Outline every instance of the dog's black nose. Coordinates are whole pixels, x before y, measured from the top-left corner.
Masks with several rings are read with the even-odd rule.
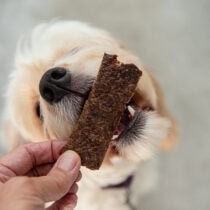
[[[69,72],[64,68],[60,67],[56,67],[47,71],[40,80],[39,89],[41,95],[45,100],[51,104],[54,103],[59,102],[65,95],[69,93],[69,89],[71,81],[71,76]]]

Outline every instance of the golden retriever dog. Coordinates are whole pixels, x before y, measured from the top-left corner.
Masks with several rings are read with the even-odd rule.
[[[146,192],[152,187],[155,177],[155,168],[153,161],[155,152],[160,149],[169,150],[173,145],[176,139],[176,123],[164,104],[163,95],[157,81],[134,54],[106,32],[83,23],[75,21],[60,21],[38,25],[30,35],[23,37],[19,43],[16,54],[14,71],[10,74],[5,110],[4,129],[9,150],[25,142],[33,142],[57,139],[64,141],[68,140],[73,128],[79,117],[86,99],[99,69],[104,53],[115,54],[122,63],[134,63],[143,73],[133,97],[122,116],[100,169],[93,171],[82,166],[83,179],[79,183],[80,187],[78,193],[78,205],[75,209],[82,210],[128,210],[137,204],[139,195]]]

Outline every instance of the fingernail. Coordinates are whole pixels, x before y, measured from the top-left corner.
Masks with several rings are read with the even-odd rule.
[[[79,160],[78,156],[75,152],[71,151],[66,151],[66,152],[62,154],[58,160],[57,165],[57,167],[62,169],[66,171],[70,171],[74,169],[74,168],[78,162]]]

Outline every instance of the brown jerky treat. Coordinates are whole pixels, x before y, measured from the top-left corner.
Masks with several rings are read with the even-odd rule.
[[[115,55],[104,54],[101,66],[88,98],[85,103],[82,113],[74,129],[64,150],[74,150],[80,155],[82,164],[83,165],[91,169],[98,169],[101,165],[115,130],[125,109],[127,104],[133,96],[137,83],[142,73],[134,64],[122,64],[117,60],[117,56]]]

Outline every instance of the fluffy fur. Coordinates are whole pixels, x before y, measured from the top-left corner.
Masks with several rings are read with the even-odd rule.
[[[46,71],[53,67],[63,67],[69,70],[72,76],[73,87],[79,90],[87,88],[91,85],[90,78],[95,78],[104,52],[111,54],[117,54],[120,61],[126,63],[134,63],[143,71],[143,75],[138,84],[134,99],[137,105],[143,109],[142,113],[144,121],[141,127],[141,132],[133,139],[129,140],[129,144],[123,140],[110,146],[100,170],[96,171],[92,171],[82,167],[83,178],[80,183],[78,195],[79,199],[77,209],[82,210],[101,210],[105,209],[114,210],[126,210],[131,209],[130,202],[135,203],[139,194],[146,191],[151,187],[152,183],[151,178],[148,182],[148,177],[155,177],[153,164],[151,168],[150,161],[155,151],[159,148],[169,149],[173,144],[176,138],[176,134],[175,121],[166,109],[164,103],[162,94],[158,84],[151,74],[141,63],[139,59],[106,32],[95,28],[81,22],[63,21],[61,22],[42,24],[36,27],[30,35],[23,37],[18,46],[15,62],[15,68],[10,77],[7,95],[6,113],[4,127],[7,141],[9,148],[13,148],[27,141],[31,142],[42,141],[53,139],[67,140],[71,133],[73,127],[78,118],[78,113],[82,108],[80,99],[74,96],[66,97],[61,101],[53,105],[48,104],[40,95],[39,90],[39,83],[41,78]],[[116,189],[102,189],[102,187],[112,184],[120,183],[130,175],[136,173],[139,175],[134,178],[135,187],[130,187],[132,192],[128,193],[128,188]],[[37,115],[37,110],[39,104],[41,110],[42,120]],[[113,152],[113,146],[117,152]]]

